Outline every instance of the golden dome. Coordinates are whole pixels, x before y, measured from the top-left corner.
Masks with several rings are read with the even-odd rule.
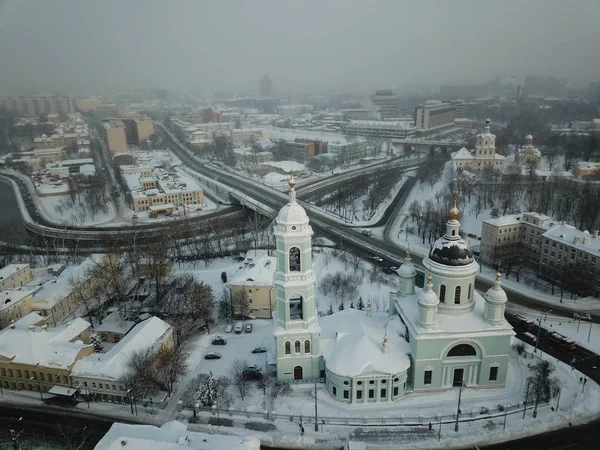
[[[293,170],[291,170],[290,173],[290,178],[288,183],[290,188],[290,191],[294,191],[296,183],[293,174]]]
[[[498,282],[499,282],[501,278],[501,275],[498,271],[496,274],[495,281]]]
[[[410,249],[407,249],[406,253],[406,257],[404,258],[408,259],[411,259],[411,256]]]
[[[453,207],[452,208],[449,212],[450,221],[451,220],[457,220],[460,213],[455,202]]]
[[[427,284],[430,285],[432,284],[432,276],[433,275],[429,274],[427,280]]]

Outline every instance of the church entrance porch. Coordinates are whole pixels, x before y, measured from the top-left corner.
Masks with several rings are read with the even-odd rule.
[[[460,386],[463,384],[464,370],[463,368],[456,368],[455,370],[454,368],[453,382],[453,386]]]

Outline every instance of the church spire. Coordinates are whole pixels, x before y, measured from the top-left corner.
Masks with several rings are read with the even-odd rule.
[[[460,212],[457,206],[457,198],[458,194],[457,185],[457,179],[453,177],[453,187],[452,191],[453,199],[453,206],[449,212],[449,219],[446,224],[446,237],[458,237],[459,235],[460,223],[458,219]]]
[[[293,173],[293,170],[290,170],[290,178],[288,183],[289,187],[289,203],[292,204],[296,203],[296,197],[295,186],[296,184]]]

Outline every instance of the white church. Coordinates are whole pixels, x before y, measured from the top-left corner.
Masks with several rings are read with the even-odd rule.
[[[409,253],[399,271],[399,281],[389,300],[389,314],[374,314],[368,304],[366,311],[347,309],[328,316],[318,317],[311,254],[312,229],[304,208],[296,202],[295,183],[292,175],[290,181],[289,202],[281,209],[276,219],[275,229],[277,264],[276,282],[276,309],[274,318],[277,376],[278,380],[307,380],[324,379],[328,393],[338,401],[347,403],[388,402],[397,400],[411,392],[439,391],[459,385],[469,388],[487,388],[504,387],[507,375],[510,343],[514,332],[503,316],[508,296],[501,287],[499,277],[483,297],[474,290],[475,275],[479,267],[468,245],[460,236],[459,212],[455,205],[450,211],[445,235],[437,240],[423,263],[428,275],[424,289],[415,288],[416,272]]]
[[[502,172],[504,171],[505,157],[496,153],[496,148],[495,144],[496,136],[491,133],[490,121],[488,118],[483,132],[477,135],[475,150],[471,151],[464,147],[451,155],[454,170],[459,170],[480,171],[487,167],[490,167],[495,170]]]

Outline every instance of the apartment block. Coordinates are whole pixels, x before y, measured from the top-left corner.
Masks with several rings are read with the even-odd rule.
[[[121,120],[112,119],[107,121],[103,122],[104,134],[104,138],[108,148],[111,153],[121,153],[127,151],[127,141],[125,125]]]
[[[25,116],[38,116],[46,114],[58,114],[62,117],[66,117],[70,113],[76,112],[75,102],[71,97],[51,96],[33,96],[31,97],[22,97],[0,98],[0,108]]]
[[[437,102],[431,101],[419,106],[415,109],[415,122],[416,130],[432,130],[454,125],[456,117],[456,108],[446,103]]]
[[[399,98],[393,90],[377,90],[371,98],[372,103],[379,114],[381,119],[388,119],[400,117],[401,104]]]
[[[231,298],[234,314],[239,315],[243,303],[247,303],[249,314],[259,318],[264,318],[271,319],[275,306],[275,300],[274,279],[277,262],[277,258],[269,256],[266,254],[255,254],[258,252],[254,251],[247,254],[243,264],[243,268],[237,272],[232,280],[228,285],[230,290]]]
[[[122,117],[118,119],[122,122],[125,128],[126,145],[132,145],[139,146],[144,141],[148,140],[151,135],[154,134],[153,123],[152,118],[145,116],[138,117]]]

